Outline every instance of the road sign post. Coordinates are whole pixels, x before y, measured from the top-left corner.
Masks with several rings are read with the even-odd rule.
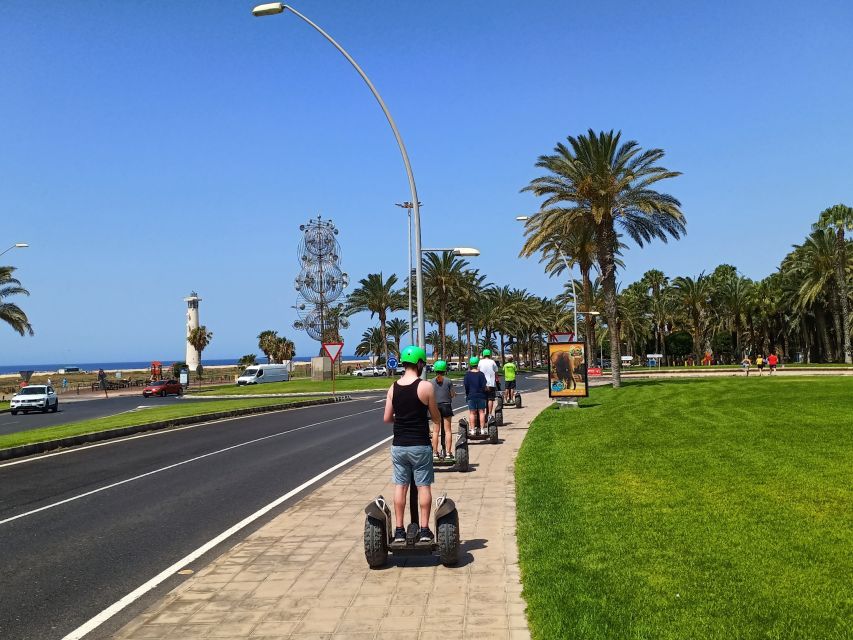
[[[324,350],[330,358],[332,362],[331,372],[332,384],[332,395],[335,396],[335,362],[341,354],[344,342],[335,342],[333,343],[323,343],[322,346]]]

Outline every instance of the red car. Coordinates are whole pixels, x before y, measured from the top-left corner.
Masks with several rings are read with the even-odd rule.
[[[156,395],[163,397],[172,394],[179,396],[183,394],[183,387],[177,380],[160,380],[151,383],[143,389],[142,395],[147,398]]]

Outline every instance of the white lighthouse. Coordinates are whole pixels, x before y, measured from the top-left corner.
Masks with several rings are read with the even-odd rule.
[[[202,300],[194,290],[190,295],[183,300],[187,303],[186,326],[186,337],[188,338],[193,330],[199,327],[199,302]],[[186,342],[186,356],[185,361],[190,371],[196,371],[200,360],[200,356],[197,350],[188,342]]]

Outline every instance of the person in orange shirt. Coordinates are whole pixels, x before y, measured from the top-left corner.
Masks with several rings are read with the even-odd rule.
[[[769,374],[772,375],[776,371],[778,362],[778,358],[775,353],[771,353],[767,358],[767,362],[769,366]]]

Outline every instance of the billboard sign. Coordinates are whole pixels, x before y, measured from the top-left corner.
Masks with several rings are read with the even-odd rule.
[[[587,361],[584,342],[554,342],[548,343],[549,367],[549,397],[556,398],[588,397]]]

